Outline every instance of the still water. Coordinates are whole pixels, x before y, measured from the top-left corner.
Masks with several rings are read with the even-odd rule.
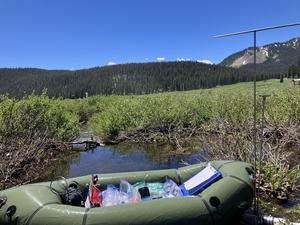
[[[56,161],[48,171],[50,173],[47,177],[47,179],[53,179],[58,176],[73,177],[98,173],[105,173],[137,171],[172,168],[176,168],[187,165],[185,163],[192,164],[197,163],[204,160],[201,154],[201,150],[196,148],[191,148],[184,153],[174,152],[169,145],[165,145],[161,146],[149,145],[125,144],[118,144],[120,145],[99,147],[95,149],[84,152],[77,152],[65,154],[62,155],[60,160]]]

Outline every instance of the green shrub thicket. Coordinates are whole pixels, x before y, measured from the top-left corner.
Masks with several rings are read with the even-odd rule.
[[[101,136],[108,136],[112,134],[117,134],[121,131],[125,131],[150,126],[173,125],[186,125],[191,127],[211,129],[215,130],[220,129],[220,121],[224,121],[225,124],[230,124],[231,127],[238,127],[242,124],[252,127],[253,107],[253,97],[250,83],[246,84],[231,85],[227,87],[187,92],[178,92],[157,94],[136,96],[121,96],[93,97],[94,104],[102,110],[94,110],[88,125]],[[294,123],[299,121],[300,117],[300,88],[291,88],[287,85],[278,88],[272,80],[267,82],[260,82],[258,86],[257,109],[257,115],[258,121],[261,119],[262,105],[261,99],[259,95],[266,92],[271,95],[267,100],[266,111],[265,115],[268,122],[274,126],[278,127],[288,123]]]
[[[2,142],[9,141],[22,141],[29,142],[36,138],[40,138],[44,140],[51,139],[58,141],[69,140],[79,134],[80,129],[78,121],[78,116],[74,113],[67,111],[63,100],[59,99],[54,99],[47,97],[45,93],[39,96],[34,94],[27,96],[20,100],[17,100],[3,95],[0,99],[0,138]]]

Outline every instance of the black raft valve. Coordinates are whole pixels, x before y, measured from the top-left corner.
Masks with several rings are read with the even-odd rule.
[[[210,197],[209,201],[212,206],[216,208],[218,208],[218,207],[221,203],[218,197],[214,196]]]
[[[6,215],[9,217],[11,217],[15,214],[17,209],[15,205],[13,205],[9,207],[8,208],[6,212]]]

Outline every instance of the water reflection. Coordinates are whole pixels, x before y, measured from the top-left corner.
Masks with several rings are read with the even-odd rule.
[[[138,171],[158,169],[175,168],[183,166],[187,163],[193,164],[203,160],[201,156],[201,150],[190,149],[186,152],[174,152],[169,145],[164,145],[160,146],[154,145],[121,144],[114,146],[97,147],[96,149],[85,152],[78,152],[62,155],[61,160],[58,160],[49,170],[50,174],[47,179],[52,179],[58,176],[75,177],[89,174],[100,173],[126,172],[127,171]]]

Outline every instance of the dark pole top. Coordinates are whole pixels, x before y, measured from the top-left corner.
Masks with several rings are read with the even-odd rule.
[[[299,26],[300,24],[300,22],[296,22],[298,23],[293,23],[282,25],[274,26],[270,27],[266,27],[262,28],[254,29],[238,32],[231,33],[220,35],[212,36],[215,38],[221,38],[225,37],[238,35],[245,34],[249,33],[258,32],[262,31],[275,29],[288,27],[295,26]]]

